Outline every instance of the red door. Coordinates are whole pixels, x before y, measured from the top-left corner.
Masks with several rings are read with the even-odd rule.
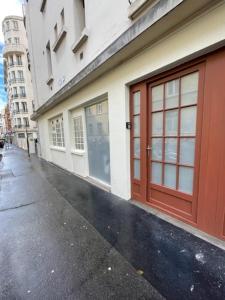
[[[131,88],[131,116],[132,120],[131,143],[132,197],[140,201],[147,203],[156,208],[158,208],[183,220],[196,223],[198,192],[198,181],[200,154],[201,136],[202,109],[203,99],[204,64],[198,64],[187,69],[181,70],[165,76],[156,78],[150,82],[143,82]]]
[[[200,64],[153,82],[148,85],[148,141],[147,152],[148,156],[147,171],[147,201],[152,205],[184,219],[196,222],[198,193],[198,181],[200,154],[201,138],[201,130],[203,90],[204,65]]]

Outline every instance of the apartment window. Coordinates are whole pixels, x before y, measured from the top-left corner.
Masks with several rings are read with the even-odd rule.
[[[11,74],[11,78],[13,79],[17,78],[15,76],[15,71],[12,71]]]
[[[17,124],[20,128],[22,124],[21,119],[22,118],[17,118]]]
[[[10,30],[10,22],[8,21],[6,21],[6,31]]]
[[[21,55],[16,55],[16,59],[17,65],[22,65],[22,59]]]
[[[62,29],[65,23],[64,9],[63,8],[60,15],[61,17],[61,27]]]
[[[18,30],[18,21],[13,21],[13,28],[14,30]]]
[[[84,150],[84,143],[83,130],[82,117],[80,116],[73,118],[73,122],[74,140],[74,145],[76,150]]]
[[[17,102],[15,102],[15,111],[18,112],[19,112],[19,103]]]
[[[11,38],[8,38],[8,44],[11,44],[11,40],[12,42]]]
[[[56,118],[55,118],[50,121],[51,139],[51,141],[50,141],[53,146],[61,147],[65,147],[64,136],[63,119],[63,118],[64,117],[60,116]]]
[[[82,32],[85,27],[85,4],[84,0],[74,0],[75,8],[75,27],[77,38],[79,38],[80,37]]]
[[[25,127],[29,127],[29,119],[26,117],[23,118],[23,122],[25,126]]]
[[[23,72],[24,71],[20,70],[18,72],[18,78],[21,80],[25,79],[24,78]]]
[[[24,86],[20,86],[20,96],[22,97],[26,97],[26,93],[25,88]]]
[[[25,133],[18,133],[18,138],[25,138]]]
[[[26,102],[22,102],[22,108],[23,112],[27,112],[28,111],[27,107],[27,103]]]
[[[14,39],[14,43],[17,44],[21,43],[20,42],[20,41],[19,37],[15,37]]]
[[[17,98],[18,97],[17,88],[18,87],[13,87],[13,94],[14,98]]]
[[[50,42],[48,42],[46,46],[47,61],[48,71],[48,77],[49,79],[52,75],[52,64],[51,55]]]
[[[13,56],[9,56],[9,65],[12,66],[14,65]]]
[[[58,37],[58,29],[57,22],[54,27],[55,39],[55,41]]]

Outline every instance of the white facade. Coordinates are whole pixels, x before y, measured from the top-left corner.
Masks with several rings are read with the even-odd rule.
[[[188,0],[180,1],[166,1],[161,5],[161,1],[134,1],[136,5],[144,3],[150,4],[146,9],[141,11],[139,15],[132,14],[132,8],[127,0],[106,1],[92,0],[85,0],[85,28],[77,34],[75,20],[77,1],[73,0],[66,1],[52,0],[42,1],[28,0],[26,11],[26,17],[28,36],[36,103],[35,108],[37,112],[35,118],[38,122],[41,151],[41,157],[62,167],[82,177],[90,177],[90,168],[86,121],[86,110],[89,105],[107,100],[108,104],[109,138],[110,168],[110,191],[126,200],[131,198],[130,143],[130,132],[126,127],[126,122],[130,121],[130,107],[129,86],[133,83],[172,67],[205,53],[210,48],[215,48],[225,40],[225,1],[198,1],[194,3]],[[57,117],[63,118],[64,144],[59,147],[52,145],[50,122]],[[74,140],[72,122],[74,116],[82,117],[84,141],[84,147],[82,151],[74,150]],[[87,66],[97,57],[102,59],[101,53],[108,57],[97,70],[88,72]],[[59,43],[58,48],[54,51],[61,30],[55,35],[55,24],[65,32]],[[118,39],[123,35],[124,47],[113,53],[113,45],[118,46]],[[47,61],[47,47],[51,51],[51,72],[49,73]],[[146,21],[145,14],[152,17],[146,30],[143,29]],[[64,24],[61,28],[61,14],[64,9]],[[132,34],[136,34],[136,38],[129,42],[129,38]],[[180,11],[185,11],[189,16],[182,15]],[[109,44],[112,55],[106,50]],[[71,90],[69,80],[75,78],[71,85]],[[86,40],[82,43],[84,34]],[[40,12],[41,4],[44,8]],[[155,14],[150,15],[153,9]],[[86,70],[86,75],[81,71]]]
[[[15,16],[8,16],[3,20],[2,25],[3,35],[4,33],[5,46],[3,50],[4,62],[4,68],[5,84],[7,92],[12,125],[13,137],[14,143],[23,149],[27,149],[27,135],[31,148],[33,145],[33,139],[36,138],[36,122],[32,121],[30,118],[33,112],[33,99],[34,101],[31,78],[31,74],[29,69],[27,40],[26,33],[23,21],[23,18]]]

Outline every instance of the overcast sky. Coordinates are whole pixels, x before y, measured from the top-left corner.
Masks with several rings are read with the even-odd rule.
[[[4,41],[1,27],[3,19],[8,15],[15,15],[22,16],[22,6],[23,0],[0,0],[0,112],[5,105],[7,101],[7,99],[6,94],[4,90],[3,75],[3,64],[2,51],[3,45],[2,45]]]

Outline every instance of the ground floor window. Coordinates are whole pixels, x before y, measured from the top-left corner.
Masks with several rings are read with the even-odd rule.
[[[84,134],[83,129],[82,116],[78,116],[73,118],[73,132],[74,144],[75,150],[84,150]]]
[[[25,133],[18,133],[18,138],[25,138]]]
[[[65,147],[64,136],[63,120],[63,116],[61,115],[55,118],[50,120],[50,141],[51,145],[59,147]]]

